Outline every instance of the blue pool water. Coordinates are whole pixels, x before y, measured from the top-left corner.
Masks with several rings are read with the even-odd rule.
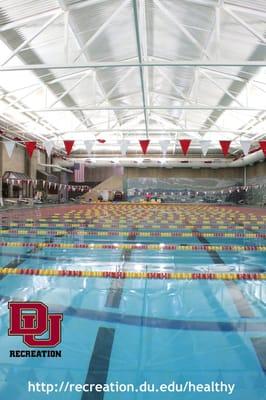
[[[0,345],[1,353],[0,376],[0,400],[19,400],[37,399],[106,400],[170,400],[174,399],[195,400],[223,400],[229,398],[235,400],[266,400],[266,314],[265,310],[266,300],[265,283],[261,281],[244,281],[238,282],[186,280],[182,281],[133,279],[117,280],[98,278],[83,278],[3,275],[0,281]],[[0,267],[16,265],[20,268],[49,269],[167,271],[171,272],[184,271],[236,271],[265,272],[265,252],[253,251],[220,251],[214,256],[206,251],[179,251],[133,250],[127,253],[123,250],[91,249],[67,249],[45,248],[34,251],[30,248],[6,246],[0,249]],[[62,342],[58,347],[62,352],[62,358],[9,358],[9,351],[28,349],[19,336],[8,336],[9,317],[7,305],[9,300],[31,301],[41,301],[48,305],[50,312],[63,312]],[[94,380],[134,384],[136,388],[145,381],[157,385],[190,381],[196,384],[207,384],[212,381],[236,384],[232,395],[223,392],[149,393],[131,392],[96,394],[83,394],[79,392],[51,393],[27,392],[27,382],[45,382],[59,385],[61,381],[81,384]],[[66,243],[123,243],[132,241],[124,236],[77,236],[69,234],[57,237],[52,235],[10,234],[1,236],[0,241],[11,242],[37,242],[50,241]],[[197,237],[135,237],[135,243],[201,244]],[[227,238],[207,237],[209,244],[257,245],[265,242],[260,238]],[[213,233],[219,231],[207,229]]]

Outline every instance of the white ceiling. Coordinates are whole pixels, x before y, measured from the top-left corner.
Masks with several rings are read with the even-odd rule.
[[[63,0],[0,0],[0,123],[2,131],[11,137],[20,136],[34,138],[41,142],[46,139],[57,140],[56,147],[63,150],[62,139],[75,139],[74,154],[84,153],[84,158],[88,159],[82,140],[97,138],[107,139],[104,146],[95,146],[93,156],[100,159],[102,154],[119,157],[119,148],[117,144],[123,138],[130,140],[129,154],[141,155],[138,139],[148,138],[152,141],[148,151],[160,160],[159,139],[171,139],[170,154],[180,153],[180,148],[176,145],[179,138],[192,138],[191,154],[200,155],[199,141],[204,138],[212,140],[212,155],[217,154],[220,139],[232,140],[231,153],[236,154],[240,148],[239,138],[253,139],[255,147],[258,140],[265,138],[266,76],[265,25],[266,1],[170,0],[88,0],[81,1]]]

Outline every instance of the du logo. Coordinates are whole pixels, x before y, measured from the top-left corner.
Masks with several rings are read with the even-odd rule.
[[[10,312],[10,326],[8,332],[9,336],[22,336],[24,343],[30,347],[54,347],[61,343],[61,325],[63,318],[63,313],[48,313],[48,308],[43,302],[22,302],[12,301],[7,304]],[[45,338],[38,338],[35,336],[42,336],[45,335]]]

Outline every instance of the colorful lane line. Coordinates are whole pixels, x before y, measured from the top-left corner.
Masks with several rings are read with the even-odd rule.
[[[1,230],[0,228],[0,234],[3,235],[14,234],[23,235],[28,234],[42,236],[50,235],[54,236],[64,234],[64,235],[87,236],[122,236],[127,237],[130,231],[92,231],[74,230],[70,232],[66,230],[49,230],[13,229]],[[205,233],[197,232],[141,232],[133,232],[134,236],[143,237],[208,237],[215,237],[238,238],[266,238],[266,233],[234,233],[212,232],[203,232]]]
[[[227,223],[226,222],[214,224],[210,223],[192,222],[194,221],[185,222],[179,220],[171,221],[164,220],[163,222],[149,221],[145,220],[145,222],[134,222],[133,220],[125,221],[121,221],[117,220],[108,221],[78,221],[78,220],[70,222],[64,221],[56,221],[42,222],[38,221],[29,223],[25,222],[15,221],[17,222],[6,221],[2,222],[1,227],[17,229],[21,228],[25,228],[52,227],[94,227],[98,228],[105,227],[113,228],[122,227],[127,227],[132,224],[138,228],[145,228],[145,227],[161,229],[169,228],[169,226],[176,228],[190,228],[195,226],[204,228],[208,227],[216,229],[220,227],[224,229],[228,229],[229,228],[234,229],[244,227],[255,227],[258,229],[266,229],[266,224],[259,224],[255,222],[239,222],[233,223],[232,221]]]
[[[0,268],[0,275],[31,275],[46,276],[69,277],[101,278],[124,279],[156,279],[189,280],[266,280],[266,273],[192,273],[182,272],[174,273],[152,272],[139,272],[129,271],[125,272],[103,271],[92,271],[70,270],[37,269],[17,268]]]
[[[5,227],[14,229],[19,228],[80,228],[115,229],[128,229],[128,223],[118,223],[107,224],[75,223],[58,223],[54,224],[48,223],[40,223],[36,224],[28,223],[24,223],[14,224],[16,223],[5,224]],[[196,223],[192,225],[188,225],[180,223],[175,223],[175,225],[168,223],[164,225],[134,224],[137,229],[166,229],[183,230],[194,229],[195,227],[199,229],[209,229],[230,230],[261,229],[266,229],[266,224],[265,226],[249,225],[204,225]]]
[[[29,247],[46,248],[81,249],[99,249],[118,250],[123,249],[136,250],[152,250],[187,251],[255,251],[266,252],[266,246],[246,245],[241,246],[235,245],[189,245],[147,244],[131,244],[117,243],[113,244],[83,243],[62,243],[30,242],[0,242],[0,247]]]
[[[88,222],[90,219],[94,222],[104,222],[109,218],[109,222],[114,221],[126,221],[133,220],[140,223],[147,222],[160,223],[181,221],[188,223],[192,222],[193,223],[225,224],[236,223],[255,223],[259,225],[266,225],[266,219],[262,216],[259,218],[241,218],[237,216],[232,217],[226,216],[211,216],[208,218],[203,218],[198,216],[188,215],[184,216],[179,214],[165,215],[162,213],[152,213],[149,215],[135,213],[115,214],[109,213],[97,214],[93,214],[88,215],[72,216],[62,215],[56,218],[55,217],[43,218],[39,215],[35,215],[34,218],[25,218],[21,215],[15,215],[6,216],[0,215],[0,219],[5,220],[10,220],[10,222],[24,222],[29,223],[38,221],[41,222]]]

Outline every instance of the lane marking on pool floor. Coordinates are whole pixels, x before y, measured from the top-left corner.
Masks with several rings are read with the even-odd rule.
[[[63,312],[64,315],[71,316],[84,319],[101,321],[124,325],[149,327],[150,328],[170,329],[177,330],[189,330],[204,331],[243,332],[249,331],[256,332],[264,332],[266,328],[266,322],[259,321],[255,319],[254,321],[242,319],[238,319],[234,322],[230,321],[215,321],[181,320],[176,320],[154,317],[141,316],[129,314],[123,314],[114,312],[93,310],[89,309],[83,309],[71,307],[65,307],[61,305],[52,304],[48,307],[54,312]]]
[[[227,288],[238,312],[241,317],[246,317],[250,318],[255,316],[254,312],[251,307],[248,301],[238,286],[236,282],[232,281],[228,282],[229,281],[224,281],[224,283]],[[208,253],[212,259],[215,264],[225,265],[224,261],[216,251],[212,250],[207,252]],[[205,237],[199,236],[198,235],[198,239],[201,243],[208,244],[209,244],[209,242]]]
[[[124,280],[121,280],[113,279],[110,286],[106,300],[105,307],[118,308],[119,308],[122,296],[124,284]],[[130,249],[124,249],[121,254],[120,261],[125,262],[126,262],[130,261],[132,250]],[[127,235],[127,240],[134,241],[136,238],[136,231],[129,232],[128,237]],[[122,272],[124,272],[124,268],[122,263],[121,273]]]
[[[260,363],[261,367],[265,374],[266,374],[266,337],[255,337],[251,338],[251,340],[252,343],[258,359]]]
[[[109,365],[115,333],[115,329],[100,327],[98,331],[87,374],[85,382],[86,384],[95,383],[100,383],[103,385],[107,380]],[[124,280],[120,280],[112,279],[106,300],[105,307],[115,308],[119,308],[121,302],[124,284]],[[94,400],[102,400],[104,397],[104,392],[100,393],[95,391],[92,394],[88,395],[88,393],[83,393],[81,400],[86,400],[90,398]],[[126,262],[130,260],[132,251],[129,249],[124,249],[119,260]],[[130,232],[126,240],[136,240],[136,232]],[[123,265],[121,271],[124,272]]]
[[[254,319],[254,322],[249,319],[239,319],[235,321],[210,321],[188,320],[176,320],[154,317],[141,316],[129,314],[124,314],[106,311],[100,311],[88,309],[77,308],[69,306],[68,307],[58,304],[47,304],[51,312],[58,312],[62,313],[66,316],[94,321],[101,321],[103,322],[140,327],[176,330],[181,330],[221,332],[260,332],[264,333],[266,329],[266,322]],[[20,301],[22,300],[18,298],[15,298],[0,294],[0,299],[5,303],[13,300]]]
[[[111,328],[100,327],[98,330],[94,346],[91,357],[87,374],[84,384],[90,385],[91,384],[99,384],[104,385],[107,381],[109,366],[115,333],[115,329]],[[81,400],[102,400],[104,397],[104,392],[99,392],[94,389],[92,392],[83,392]]]

